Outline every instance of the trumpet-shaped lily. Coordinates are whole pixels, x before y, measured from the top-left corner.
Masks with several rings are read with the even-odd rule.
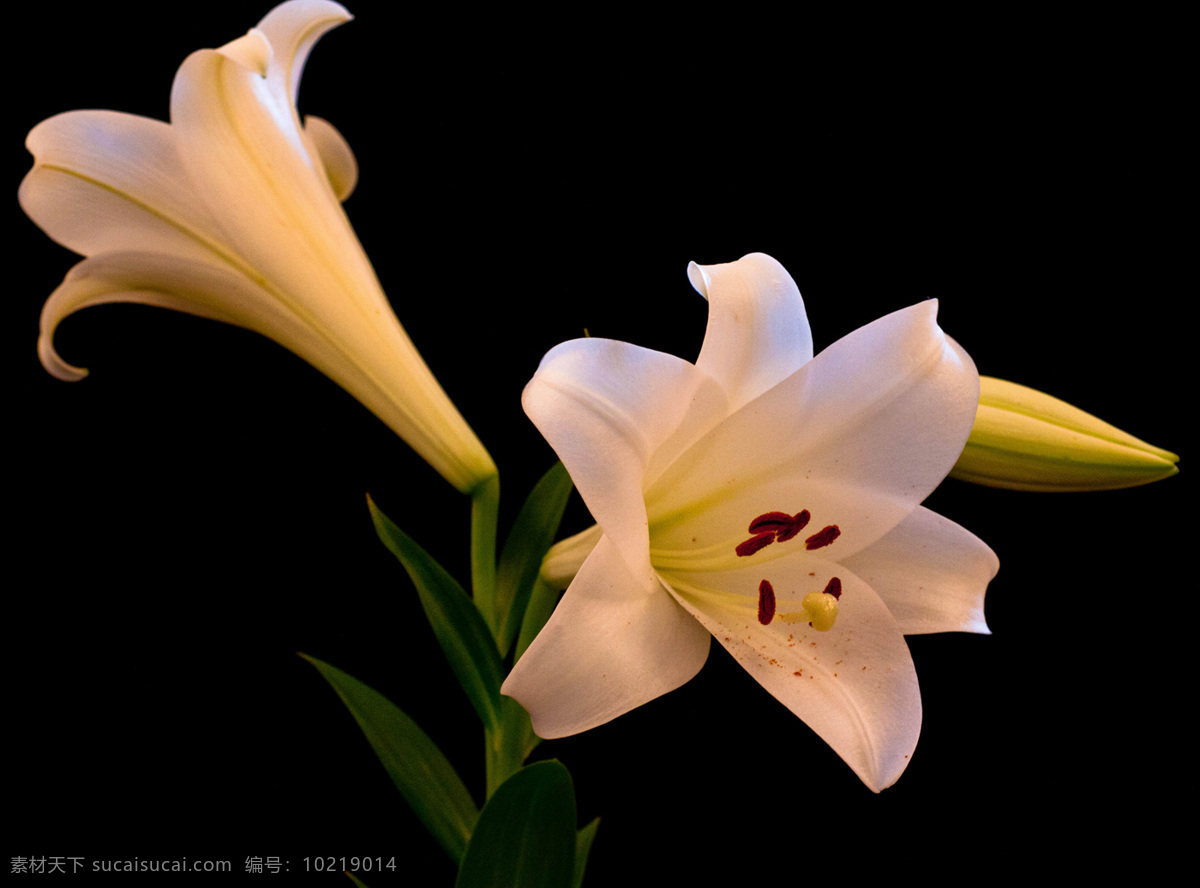
[[[305,359],[357,397],[458,489],[468,492],[496,472],[492,460],[438,384],[396,318],[340,204],[354,188],[358,172],[354,156],[340,134],[327,121],[309,116],[302,126],[295,105],[301,71],[313,45],[322,34],[351,17],[341,5],[323,0],[293,0],[274,9],[249,34],[220,48],[192,53],[178,70],[171,93],[170,123],[109,111],[75,111],[53,117],[33,128],[26,143],[36,162],[19,189],[24,211],[56,241],[85,256],[48,299],[42,314],[38,351],[44,367],[59,379],[77,380],[87,372],[64,362],[52,346],[55,329],[64,318],[80,308],[115,301],[130,301],[166,307],[257,330]]]
[[[516,664],[502,690],[525,705],[541,737],[563,736],[594,727],[685,683],[702,667],[714,636],[766,689],[824,738],[869,787],[878,791],[898,779],[915,747],[921,722],[921,697],[904,634],[957,630],[987,633],[982,597],[999,564],[990,549],[968,531],[918,505],[950,471],[968,436],[978,399],[978,377],[971,359],[938,328],[933,300],[893,313],[849,335],[815,357],[802,299],[792,279],[773,258],[755,253],[727,265],[689,267],[690,281],[711,303],[707,332],[697,364],[625,343],[590,338],[565,343],[548,352],[523,395],[524,408],[565,464],[600,527],[570,547],[590,551],[549,622]]]
[[[1153,446],[1061,400],[1025,386],[989,377],[981,377],[980,403],[970,438],[951,475],[960,479],[989,486],[1031,491],[1072,491],[1116,489],[1150,483],[1178,473],[1176,454]]]

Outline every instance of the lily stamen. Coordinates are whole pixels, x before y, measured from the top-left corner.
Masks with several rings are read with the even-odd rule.
[[[793,515],[778,511],[773,511],[761,514],[750,522],[748,532],[756,536],[739,544],[734,550],[739,557],[747,557],[756,553],[774,541],[784,542],[793,538],[809,523],[811,516],[807,508]],[[831,526],[835,532],[834,536],[841,532],[835,526]],[[821,532],[822,535],[831,528],[827,528]],[[808,538],[810,542],[817,536]],[[809,545],[810,549],[817,546]]]
[[[759,585],[758,614],[758,621],[763,625],[769,625],[776,613],[776,600],[773,588],[770,582],[764,578]]]
[[[829,545],[840,536],[841,531],[837,525],[828,525],[817,533],[809,537],[805,541],[806,549],[811,550],[824,547]]]

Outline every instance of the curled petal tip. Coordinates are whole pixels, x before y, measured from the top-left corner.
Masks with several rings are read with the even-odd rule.
[[[703,267],[693,261],[688,263],[687,272],[689,281],[695,290],[702,296],[707,299],[708,297],[708,287],[710,282],[708,274]]]
[[[39,337],[37,345],[38,356],[45,370],[57,379],[68,382],[79,381],[88,375],[89,370],[71,365],[62,360],[54,348],[51,335],[44,334]]]

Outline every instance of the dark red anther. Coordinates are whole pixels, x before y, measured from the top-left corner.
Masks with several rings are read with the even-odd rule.
[[[806,549],[812,550],[829,545],[840,536],[840,530],[837,525],[830,525],[825,527],[817,533],[809,537],[805,541]]]
[[[767,531],[741,543],[736,547],[735,551],[738,556],[744,557],[752,555],[773,542],[775,538],[775,531]]]
[[[811,517],[808,510],[803,510],[789,519],[789,525],[787,529],[779,531],[776,538],[778,542],[784,542],[793,538],[809,523]]]
[[[777,511],[772,511],[756,517],[750,524],[748,530],[752,534],[758,534],[768,531],[775,533],[785,531],[792,526],[793,520],[791,516],[785,513]]]
[[[758,621],[763,625],[768,625],[772,620],[776,611],[776,601],[773,588],[769,581],[765,579],[760,582],[759,588],[758,609]]]
[[[837,577],[832,577],[823,591],[823,593],[832,595],[835,599],[835,600],[840,599],[842,592],[842,585],[840,579]]]

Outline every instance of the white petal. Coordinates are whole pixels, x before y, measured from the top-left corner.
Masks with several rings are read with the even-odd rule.
[[[871,546],[845,559],[843,563],[872,587],[886,603],[905,635],[952,631],[989,633],[984,614],[984,597],[987,586],[999,570],[999,562],[993,551],[980,539],[955,523],[923,507],[919,507],[899,525]]]
[[[30,132],[26,144],[35,157],[35,165],[20,186],[19,199],[23,210],[57,242],[83,255],[130,250],[166,253],[197,261],[238,262],[237,255],[188,179],[177,152],[175,136],[167,123],[110,111],[77,111],[60,114],[41,123]]]
[[[734,410],[781,382],[813,357],[812,337],[801,295],[792,278],[778,262],[766,254],[754,253],[735,262],[709,266],[689,265],[688,274],[693,286],[709,300],[708,326],[697,365],[722,385]]]
[[[708,632],[678,606],[655,578],[646,586],[625,571],[623,560],[610,539],[602,538],[545,626],[516,664],[500,690],[519,701],[530,713],[535,733],[546,738],[566,736],[598,726],[684,684],[698,672],[707,658],[710,642]]]
[[[766,627],[757,618],[758,587],[764,573],[751,566],[717,574],[673,573],[663,576],[685,608],[692,613],[760,684],[825,740],[872,790],[879,791],[895,782],[904,770],[917,743],[921,722],[921,703],[916,674],[906,643],[887,607],[865,582],[840,566],[809,559],[789,559],[791,564],[807,560],[806,570],[798,576],[783,568],[769,573],[777,595],[777,615]],[[843,583],[838,615],[833,629],[820,633],[802,621],[786,622],[787,615],[802,613],[798,602],[809,592],[821,590],[832,575]],[[778,766],[786,767],[796,760],[789,754]]]
[[[834,525],[841,533],[827,555],[839,560],[877,540],[903,520],[945,477],[967,440],[977,403],[978,377],[971,360],[935,325],[936,303],[931,301],[891,314],[841,339],[783,382],[729,417],[679,458],[653,485],[646,498],[654,547],[665,558],[698,558],[710,568],[733,565],[735,545],[747,539],[749,522],[766,511],[811,512],[811,527],[789,543],[768,546],[753,558],[763,560],[784,555],[788,546],[803,546],[806,535]]]
[[[547,353],[521,399],[527,414],[559,456],[599,525],[624,555],[628,569],[643,583],[649,583],[650,567],[642,483],[653,456],[674,435],[697,400],[706,404],[709,396],[720,396],[713,381],[692,365],[670,355],[611,340],[585,339],[562,343]]]

